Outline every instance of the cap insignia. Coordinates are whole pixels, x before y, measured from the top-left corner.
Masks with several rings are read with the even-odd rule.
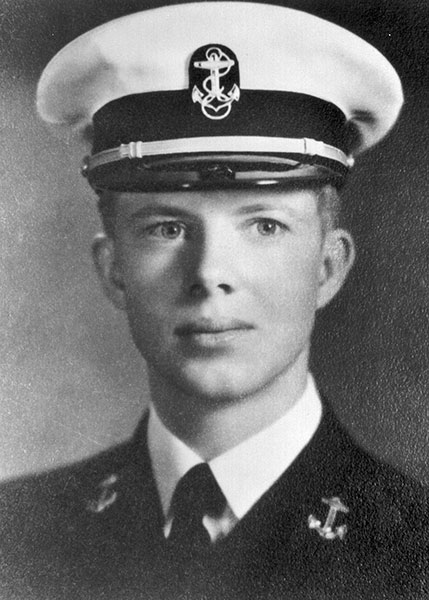
[[[212,120],[220,120],[226,118],[231,112],[232,103],[240,99],[239,76],[239,69],[237,57],[229,48],[218,44],[212,44],[201,47],[195,51],[191,58],[189,72],[190,88],[192,92],[192,102],[201,104],[201,110],[206,117]]]

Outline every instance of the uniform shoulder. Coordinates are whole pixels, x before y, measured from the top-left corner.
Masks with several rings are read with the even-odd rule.
[[[325,411],[325,416],[320,428],[323,445],[318,445],[317,450],[323,452],[325,461],[333,472],[337,470],[341,473],[340,478],[346,483],[346,487],[354,490],[357,496],[384,503],[393,504],[407,508],[411,505],[415,505],[418,510],[426,506],[429,499],[428,489],[417,480],[407,475],[363,447],[353,434],[340,423],[329,404],[324,397]]]
[[[428,490],[422,483],[407,475],[378,457],[352,442],[355,448],[351,456],[350,470],[353,475],[354,487],[362,494],[377,501],[387,501],[407,508],[411,505],[415,505],[416,509],[423,508],[429,500]]]
[[[362,532],[372,532],[376,535],[380,548],[391,549],[395,548],[398,555],[403,551],[422,556],[429,550],[429,529],[427,521],[429,512],[429,490],[419,482],[379,459],[351,441],[351,449],[347,471],[347,487],[349,491],[350,508],[358,514],[360,519]],[[368,541],[372,538],[368,535]]]
[[[57,514],[70,513],[83,496],[92,497],[99,483],[113,472],[120,470],[127,463],[131,448],[131,442],[125,442],[93,456],[72,464],[44,472],[21,477],[11,480],[7,480],[0,484],[0,531],[11,530],[19,524],[30,522],[34,525],[51,519]],[[32,519],[27,519],[30,514]]]

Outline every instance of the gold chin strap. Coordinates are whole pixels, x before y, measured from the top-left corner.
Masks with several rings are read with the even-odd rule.
[[[339,163],[347,169],[352,168],[354,160],[336,147],[309,138],[278,138],[258,136],[215,136],[213,137],[198,137],[146,142],[139,141],[122,144],[118,147],[100,152],[86,158],[82,170],[83,175],[88,175],[90,171],[98,167],[126,159],[158,157],[175,155],[175,162],[182,160],[177,155],[184,155],[183,160],[190,160],[194,163],[198,160],[207,160],[207,155],[215,153],[240,154],[240,162],[247,161],[255,162],[255,155],[262,153],[282,155],[293,154],[326,159]],[[270,162],[281,163],[281,156],[270,157]],[[236,161],[239,159],[228,156],[228,160]],[[199,154],[199,159],[194,157]],[[188,159],[186,155],[191,155]]]

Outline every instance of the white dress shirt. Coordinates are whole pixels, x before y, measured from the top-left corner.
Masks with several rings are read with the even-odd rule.
[[[282,417],[272,424],[209,462],[211,470],[227,501],[226,509],[220,518],[204,517],[203,522],[213,542],[224,537],[274,483],[291,464],[312,438],[320,422],[322,411],[321,401],[312,377],[309,373],[306,387],[302,396]],[[164,533],[167,538],[169,534],[173,518],[171,511],[171,500],[178,481],[195,465],[204,462],[201,457],[168,430],[161,421],[152,404],[150,411],[148,430],[148,445],[155,479],[165,520]]]

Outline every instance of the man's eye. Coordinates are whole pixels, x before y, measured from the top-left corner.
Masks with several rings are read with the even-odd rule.
[[[259,219],[256,223],[256,227],[259,234],[263,236],[273,236],[287,229],[285,225],[275,220],[271,219]]]
[[[185,230],[184,226],[180,222],[168,222],[160,223],[149,228],[149,231],[151,235],[164,238],[164,239],[173,240],[180,238],[184,234]]]

